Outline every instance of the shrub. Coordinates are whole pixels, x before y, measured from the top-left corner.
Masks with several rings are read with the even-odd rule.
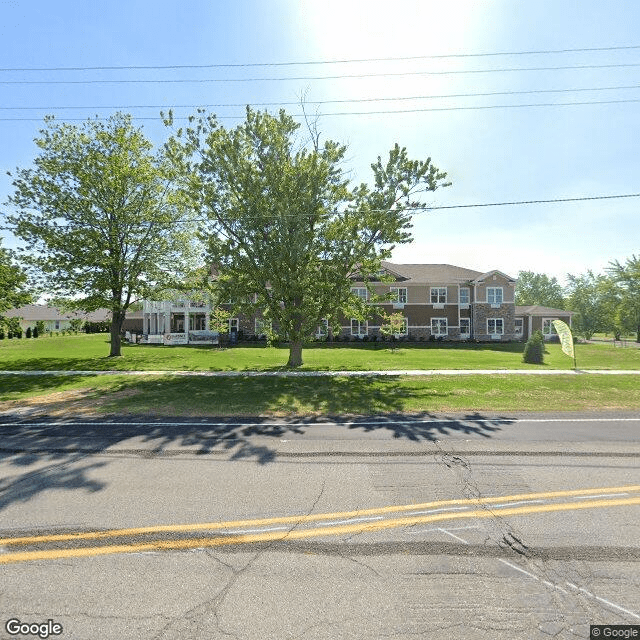
[[[32,331],[30,326],[29,326],[26,331],[26,338],[29,339],[32,337]]]
[[[37,324],[36,325],[34,328],[32,335],[33,338],[38,338],[39,336],[39,330]]]
[[[543,364],[544,350],[544,340],[541,331],[537,330],[528,339],[524,349],[523,360],[525,363],[538,364]]]

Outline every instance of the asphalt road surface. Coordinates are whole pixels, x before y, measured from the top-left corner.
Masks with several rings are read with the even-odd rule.
[[[5,414],[0,420],[0,638],[175,639],[259,638],[264,639],[404,638],[471,639],[589,638],[594,624],[640,625],[640,416],[628,413],[581,415],[490,415],[395,417],[342,420],[152,420],[123,418],[98,421],[33,420]]]

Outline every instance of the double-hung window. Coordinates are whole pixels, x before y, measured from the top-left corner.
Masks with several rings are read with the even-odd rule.
[[[396,337],[409,335],[408,334],[408,318],[404,317],[402,322],[402,326],[397,334],[394,334]]]
[[[431,304],[438,305],[442,305],[446,303],[447,299],[447,287],[431,287],[430,292],[430,300]]]
[[[542,332],[544,336],[548,338],[556,334],[555,328],[553,325],[553,318],[543,318],[542,325]]]
[[[438,336],[447,335],[448,331],[447,318],[431,318],[431,334]]]
[[[514,332],[516,336],[522,336],[523,334],[523,318],[516,318],[514,322]]]
[[[491,335],[503,335],[504,331],[504,322],[502,318],[488,318],[487,321],[487,333]]]
[[[367,335],[367,321],[361,321],[357,319],[351,319],[351,335],[358,336]]]
[[[487,303],[494,305],[501,305],[503,301],[503,287],[487,287]]]
[[[230,318],[228,319],[229,329],[229,333],[236,332],[239,330],[239,319],[237,318]]]
[[[459,291],[459,301],[460,305],[469,305],[470,301],[470,291],[468,287],[461,287]]]
[[[367,301],[368,297],[368,293],[367,288],[355,287],[351,289],[352,293],[353,293],[362,300]]]
[[[460,321],[460,335],[464,337],[465,335],[466,337],[470,336],[470,319],[468,318],[461,318]]]
[[[261,336],[265,335],[272,330],[272,324],[270,320],[260,319],[262,318],[255,318],[255,333],[257,336]]]
[[[400,304],[407,304],[407,288],[393,287],[391,288],[392,298],[392,302]]]
[[[328,334],[328,319],[324,318],[325,319],[322,319],[320,324],[317,326],[316,331],[316,338],[322,338],[327,336]]]

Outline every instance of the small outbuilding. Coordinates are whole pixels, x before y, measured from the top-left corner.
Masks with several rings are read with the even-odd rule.
[[[557,335],[553,324],[553,320],[560,320],[566,323],[570,328],[572,325],[572,317],[575,312],[536,305],[531,305],[527,306],[515,306],[515,334],[523,340],[527,340],[531,334],[537,330],[541,331],[545,340],[550,340]]]

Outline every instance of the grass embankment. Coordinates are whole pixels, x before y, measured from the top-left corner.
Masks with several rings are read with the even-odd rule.
[[[107,376],[69,376],[59,377],[0,377],[0,409],[30,404],[50,413],[84,412],[198,416],[215,415],[374,414],[396,412],[511,411],[636,409],[640,407],[640,380],[638,376],[537,376],[491,375],[360,378],[229,378],[119,375]],[[211,370],[279,370],[286,361],[287,348],[241,347],[225,350],[207,347],[123,346],[123,358],[107,358],[108,345],[104,334],[15,341],[0,343],[0,368],[4,370]],[[455,345],[427,344],[392,350],[381,345],[315,346],[304,350],[305,369],[335,370],[456,369],[571,369],[572,363],[556,345],[548,345],[543,367],[522,364],[522,344]],[[614,348],[610,345],[577,345],[578,366],[585,369],[640,369],[640,350]]]
[[[288,347],[268,348],[263,345],[234,347],[229,349],[205,346],[122,345],[122,358],[108,358],[108,336],[101,334],[0,341],[0,370],[126,370],[239,371],[284,369],[288,354]],[[418,343],[414,345],[399,345],[394,351],[388,344],[337,344],[332,345],[319,344],[309,345],[303,352],[304,363],[301,370],[357,370],[506,369],[540,369],[541,365],[530,365],[522,362],[523,343],[502,344]],[[640,350],[615,348],[610,344],[578,344],[576,348],[578,367],[582,369],[640,369]],[[558,344],[546,345],[545,363],[543,369],[573,369],[573,361],[562,353]]]

